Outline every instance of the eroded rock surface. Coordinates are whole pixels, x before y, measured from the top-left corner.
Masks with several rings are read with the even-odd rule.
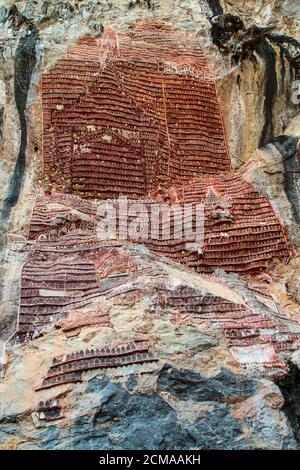
[[[1,2],[0,137],[1,167],[1,306],[0,337],[2,342],[0,444],[5,449],[299,449],[299,346],[300,342],[299,287],[299,110],[292,98],[292,84],[299,76],[299,12],[293,2],[260,2],[238,1],[144,1]],[[129,205],[139,201],[148,207],[156,203],[172,204],[203,203],[205,219],[204,242],[202,249],[191,250],[186,241],[135,240],[130,237],[108,241],[98,237],[99,200],[115,205],[119,195],[129,197]]]

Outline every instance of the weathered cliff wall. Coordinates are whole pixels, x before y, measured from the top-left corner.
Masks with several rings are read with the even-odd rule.
[[[300,79],[299,5],[292,1],[161,0],[57,1],[26,1],[1,0],[0,5],[0,280],[1,299],[0,332],[2,355],[0,446],[5,449],[132,449],[186,449],[190,448],[251,449],[255,448],[282,449],[299,448],[299,325],[300,317],[299,254],[300,187],[299,182],[299,105],[293,97],[295,80]],[[242,170],[242,177],[254,185],[256,197],[269,199],[279,224],[293,251],[290,257],[275,257],[263,273],[226,273],[220,268],[213,277],[199,274],[164,259],[155,257],[144,247],[123,246],[112,250],[94,245],[94,235],[90,229],[96,222],[92,206],[60,194],[44,194],[48,184],[44,173],[41,75],[53,69],[80,37],[90,36],[100,41],[108,27],[131,34],[138,20],[160,20],[176,32],[193,35],[199,43],[216,78],[217,93],[221,107],[232,168],[237,171],[248,161],[249,166]],[[58,233],[58,240],[43,239],[42,222]],[[73,248],[80,242],[86,255]],[[36,206],[36,198],[42,198],[43,204]],[[219,243],[226,244],[225,234]]]

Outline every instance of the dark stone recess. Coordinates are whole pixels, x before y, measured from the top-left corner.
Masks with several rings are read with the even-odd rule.
[[[18,46],[15,53],[14,80],[14,90],[16,106],[18,111],[21,131],[19,151],[15,167],[9,183],[8,193],[4,201],[0,217],[0,231],[5,231],[10,215],[12,209],[16,204],[19,198],[21,188],[23,181],[25,170],[27,139],[27,125],[25,112],[26,110],[27,97],[33,70],[36,64],[36,45],[38,38],[38,30],[33,27],[28,29],[25,34],[20,38]]]
[[[288,420],[290,423],[294,433],[295,439],[300,443],[300,371],[298,367],[290,361],[289,366],[290,366],[289,373],[285,377],[281,379],[276,382],[285,400],[283,410],[286,415]]]
[[[158,379],[157,388],[159,392],[165,391],[169,392],[177,398],[184,400],[203,401],[234,402],[241,401],[255,394],[258,381],[254,379],[250,379],[240,376],[234,374],[226,368],[222,368],[221,372],[213,378],[207,378],[196,372],[186,369],[178,369],[166,364],[162,370]]]
[[[213,16],[223,15],[223,9],[221,5],[219,0],[207,0],[207,3],[211,11]]]

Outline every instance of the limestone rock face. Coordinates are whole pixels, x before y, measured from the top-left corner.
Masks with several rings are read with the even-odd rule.
[[[0,6],[0,186],[0,241],[1,305],[0,328],[1,378],[0,449],[299,449],[299,371],[300,315],[299,309],[300,129],[297,84],[300,77],[299,7],[293,1],[246,1],[178,0],[42,1],[1,1]],[[107,240],[99,235],[103,204],[108,202],[117,228],[121,222],[115,211],[119,196],[127,196],[132,211],[137,201],[149,210],[154,204],[177,205],[174,218],[187,203],[204,207],[204,231],[200,246],[194,247],[191,236],[178,240],[160,240],[152,233],[146,240],[128,236]]]
[[[61,309],[60,320],[51,320],[31,338],[19,343],[14,338],[7,344],[4,379],[2,385],[4,404],[1,420],[1,441],[3,447],[54,449],[157,449],[210,448],[214,449],[277,448],[297,448],[290,424],[282,411],[284,400],[273,379],[286,376],[288,369],[281,354],[290,350],[300,336],[300,327],[288,314],[278,315],[278,308],[265,293],[255,294],[234,278],[226,279],[224,275],[208,278],[191,272],[166,260],[162,261],[139,247],[117,248],[101,248],[102,276],[111,271],[110,277],[102,277],[99,294],[90,302],[91,294],[82,295]],[[56,295],[53,291],[45,289],[40,295]],[[24,315],[20,315],[20,328],[24,327]]]

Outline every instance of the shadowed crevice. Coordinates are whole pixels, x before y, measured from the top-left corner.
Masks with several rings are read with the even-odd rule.
[[[25,112],[29,87],[33,70],[36,64],[36,45],[38,37],[38,33],[37,29],[33,28],[28,30],[24,36],[20,38],[18,46],[15,53],[14,76],[14,92],[16,105],[19,117],[20,127],[21,133],[19,151],[15,167],[9,183],[7,195],[4,201],[0,216],[0,240],[2,243],[13,206],[17,204],[22,186],[25,170],[27,139],[27,125]]]
[[[273,47],[267,39],[263,38],[257,45],[255,50],[264,62],[265,66],[264,85],[264,125],[262,129],[259,142],[259,146],[263,146],[270,142],[274,136],[274,121],[273,117],[274,113],[274,107],[277,95],[277,85],[276,62],[276,56]]]
[[[219,0],[207,0],[207,3],[213,15],[213,16],[222,15],[223,13],[223,9],[221,5]]]

